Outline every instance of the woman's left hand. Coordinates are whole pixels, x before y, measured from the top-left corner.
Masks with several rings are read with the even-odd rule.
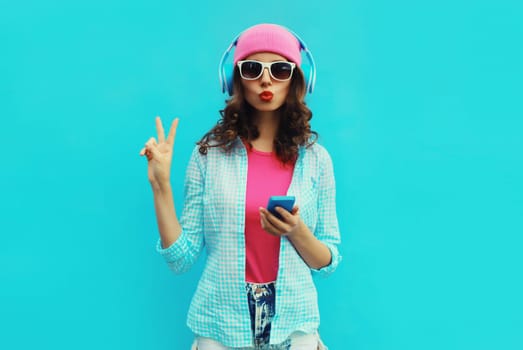
[[[271,213],[265,208],[260,207],[259,211],[260,213],[261,225],[264,230],[269,233],[278,236],[286,236],[290,237],[296,234],[299,230],[301,219],[299,213],[299,209],[297,205],[290,212],[280,207],[276,207],[275,209],[281,217],[281,219]]]

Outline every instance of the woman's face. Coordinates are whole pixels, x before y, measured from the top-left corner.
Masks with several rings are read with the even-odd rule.
[[[244,91],[245,98],[250,105],[257,110],[265,112],[274,111],[281,107],[284,103],[288,94],[291,80],[281,81],[273,79],[269,73],[268,68],[264,68],[261,76],[255,80],[249,80],[241,79],[241,81]],[[266,52],[252,54],[243,60],[254,60],[268,63],[276,61],[287,61],[284,57],[277,54]]]

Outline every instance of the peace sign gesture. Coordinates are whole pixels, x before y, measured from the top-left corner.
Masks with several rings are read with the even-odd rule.
[[[145,143],[145,147],[140,151],[140,155],[146,157],[148,161],[148,178],[152,185],[162,186],[169,183],[170,179],[170,171],[174,144],[178,122],[178,118],[173,120],[166,140],[162,123],[160,117],[156,117],[156,126],[158,137],[158,142],[153,136]]]

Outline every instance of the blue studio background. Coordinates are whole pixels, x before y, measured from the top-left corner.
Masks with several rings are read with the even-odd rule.
[[[145,160],[137,155],[145,141],[155,135],[154,116],[161,115],[166,124],[180,117],[172,178],[178,210],[182,207],[184,169],[195,142],[213,125],[224,102],[217,79],[218,60],[234,36],[247,27],[260,22],[282,23],[297,32],[310,47],[318,67],[317,86],[307,101],[314,113],[313,126],[332,155],[337,179],[338,211],[342,232],[344,261],[335,275],[318,282],[322,319],[321,334],[331,350],[523,349],[522,259],[523,233],[523,110],[522,106],[523,50],[522,6],[520,1],[407,1],[209,1],[0,1],[0,18],[0,349],[188,349],[193,337],[185,325],[186,313],[202,264],[183,276],[174,276],[154,249],[158,237]]]

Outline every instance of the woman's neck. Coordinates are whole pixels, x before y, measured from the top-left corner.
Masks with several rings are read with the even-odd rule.
[[[253,121],[257,128],[259,132],[259,136],[254,140],[249,140],[255,149],[262,151],[269,152],[273,151],[273,147],[274,141],[277,135],[279,124],[280,119],[278,114],[273,112],[259,112],[253,116]]]

